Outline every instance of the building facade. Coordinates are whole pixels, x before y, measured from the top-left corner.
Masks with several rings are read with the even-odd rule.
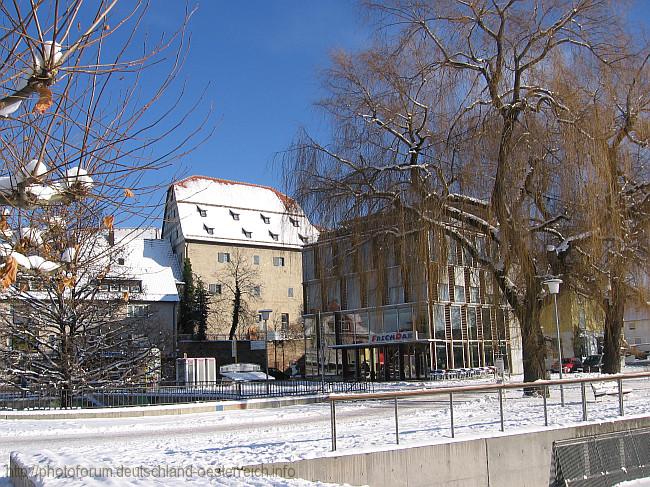
[[[303,269],[305,304],[306,362],[308,374],[335,374],[347,377],[365,377],[375,380],[427,379],[432,370],[492,366],[498,356],[503,358],[507,369],[514,373],[521,372],[521,349],[517,323],[490,275],[455,242],[425,228],[421,229],[366,233],[342,231],[322,234],[318,242],[306,247],[303,252]],[[467,234],[466,238],[476,239],[480,247],[487,251],[484,236]]]
[[[74,333],[75,346],[84,354],[92,354],[95,369],[118,362],[124,362],[127,368],[131,367],[128,357],[141,355],[146,352],[149,357],[146,366],[148,379],[173,378],[173,366],[176,356],[176,318],[179,299],[177,285],[180,281],[180,270],[167,240],[142,238],[137,231],[122,230],[109,235],[96,235],[91,246],[99,255],[96,266],[89,263],[82,278],[77,281],[75,288],[78,298],[70,299],[65,309],[85,322],[88,331]],[[0,349],[5,359],[17,364],[34,363],[58,354],[63,335],[59,322],[50,322],[51,315],[38,311],[56,299],[51,280],[33,274],[20,275],[14,287],[2,293],[0,310],[2,342]],[[105,378],[122,373],[120,367],[116,365]],[[97,335],[106,338],[104,345],[94,345]]]
[[[603,310],[594,300],[578,294],[569,288],[561,285],[557,300],[558,319],[563,358],[575,357],[580,358],[595,354],[602,353],[603,332],[605,319]],[[551,295],[546,295],[540,314],[540,321],[547,345],[546,354],[546,365],[549,370],[552,364],[558,360],[557,332],[554,303]]]
[[[245,316],[237,331],[237,338],[248,338],[261,335],[263,324],[258,321],[256,310],[270,308],[273,312],[267,325],[269,331],[286,332],[299,329],[302,336],[302,247],[318,234],[298,205],[289,197],[270,187],[200,176],[192,176],[171,186],[167,194],[162,237],[170,242],[179,266],[187,258],[191,263],[193,272],[201,278],[211,295],[211,311],[208,335],[215,339],[228,338],[232,316],[233,290],[238,283],[251,316]]]

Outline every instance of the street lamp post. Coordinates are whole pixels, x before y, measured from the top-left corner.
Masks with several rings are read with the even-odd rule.
[[[264,322],[264,342],[265,364],[265,376],[266,388],[267,396],[269,393],[269,386],[268,363],[268,352],[267,348],[268,342],[268,327],[267,323],[270,315],[273,311],[270,309],[263,309],[258,311],[261,317]]]
[[[563,280],[556,278],[545,280],[543,284],[547,286],[549,293],[553,296],[557,338],[558,344],[559,370],[559,377],[561,381],[563,378],[563,362],[560,331],[557,303],[557,295],[559,292],[559,287]],[[564,406],[565,404],[564,394],[562,385],[560,385],[561,405]]]

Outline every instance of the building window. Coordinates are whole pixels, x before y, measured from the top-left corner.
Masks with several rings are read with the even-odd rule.
[[[113,292],[119,292],[120,288],[119,284],[117,283],[111,283],[110,286],[110,291]]]
[[[299,234],[298,233],[298,238],[304,243],[308,243],[308,238],[306,236]]]
[[[255,265],[259,265],[260,263],[260,256],[258,255],[253,255],[253,264]]]
[[[217,284],[213,283],[208,285],[208,290],[210,294],[216,295],[220,295],[222,292],[222,288],[221,284]]]
[[[270,224],[270,217],[263,215],[265,214],[260,214],[261,219],[262,219],[265,224]]]
[[[289,326],[289,314],[287,313],[282,313],[281,316],[281,327],[283,331],[287,331]]]
[[[230,262],[230,254],[225,252],[219,252],[218,255],[218,262],[221,263],[226,263]]]
[[[141,292],[141,284],[131,284],[130,287],[130,292],[136,293]]]
[[[204,224],[204,228],[207,233],[207,234],[212,235],[214,234],[214,228],[212,227],[208,227],[208,226]]]
[[[207,216],[207,210],[203,209],[197,205],[196,207],[198,212],[202,218]]]
[[[291,223],[294,227],[299,227],[299,221],[297,219],[289,217],[289,219]]]
[[[132,318],[137,317],[146,317],[149,313],[149,305],[139,304],[129,304],[127,307],[127,315]]]
[[[105,292],[109,291],[109,287],[108,284],[102,283],[101,285],[100,283],[99,289],[100,291]]]
[[[245,236],[247,238],[252,238],[252,232],[250,231],[246,231],[246,230],[242,228],[242,232]]]
[[[461,340],[462,338],[461,327],[462,323],[461,314],[461,308],[457,306],[450,306],[450,316],[452,332],[452,336],[453,340]]]
[[[284,257],[273,257],[273,265],[277,267],[284,267],[285,265],[285,261]]]
[[[269,234],[271,238],[275,241],[278,241],[279,234],[269,231]]]
[[[230,214],[233,219],[234,220],[238,221],[240,215],[232,210],[229,210]]]
[[[124,265],[125,263],[125,262],[124,258],[118,258],[117,261],[119,265]]]
[[[469,289],[470,293],[470,303],[480,303],[480,283],[479,272],[475,269],[470,269],[470,285]]]
[[[292,298],[293,296],[294,298],[294,289],[290,287],[289,289],[288,287],[288,297]]]
[[[253,296],[258,297],[262,296],[261,295],[261,290],[260,286],[255,286],[254,288],[253,286],[252,292]]]

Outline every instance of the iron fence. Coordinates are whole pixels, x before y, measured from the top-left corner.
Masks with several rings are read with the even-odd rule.
[[[168,383],[148,384],[133,384],[121,386],[77,387],[70,391],[57,387],[41,387],[21,388],[8,385],[0,387],[0,410],[32,410],[94,408],[175,404],[224,400],[233,400],[342,393],[373,392],[373,383],[358,381],[336,381],[308,380],[301,380],[249,382],[206,382],[191,384]]]
[[[336,409],[336,403],[340,402],[384,400],[391,401],[394,412],[395,440],[399,445],[399,426],[398,399],[445,395],[448,399],[450,436],[454,439],[456,426],[454,419],[454,397],[464,393],[496,393],[498,398],[500,431],[505,431],[504,417],[505,413],[504,395],[507,390],[520,390],[531,397],[537,397],[541,403],[539,407],[543,408],[544,426],[548,426],[548,397],[552,387],[561,388],[573,385],[579,386],[580,392],[580,402],[582,413],[582,421],[588,421],[587,390],[587,385],[591,386],[591,393],[595,400],[599,397],[604,395],[618,397],[618,415],[623,416],[625,412],[624,403],[624,396],[633,389],[624,389],[624,381],[638,379],[650,378],[650,372],[628,374],[616,374],[597,377],[586,377],[558,380],[542,380],[530,383],[503,383],[449,387],[442,387],[434,389],[403,391],[371,392],[363,394],[350,395],[333,393],[328,398],[330,406],[331,446],[334,452],[337,448]],[[593,384],[608,383],[615,382],[614,388],[596,388]]]

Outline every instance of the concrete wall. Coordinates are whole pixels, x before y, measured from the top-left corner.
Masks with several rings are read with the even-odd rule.
[[[548,487],[551,469],[552,449],[554,441],[650,427],[650,417],[643,418],[620,419],[599,423],[591,423],[572,427],[545,429],[541,431],[464,440],[460,439],[434,445],[415,447],[401,447],[366,453],[335,455],[286,463],[267,464],[263,466],[279,472],[290,470],[295,477],[315,481],[386,487],[406,486],[411,487],[466,487],[489,486]]]

